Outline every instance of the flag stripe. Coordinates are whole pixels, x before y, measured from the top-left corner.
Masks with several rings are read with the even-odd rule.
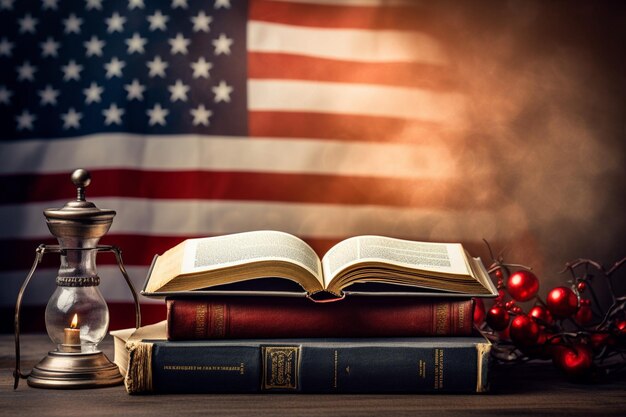
[[[207,237],[209,235],[163,236],[108,234],[102,239],[101,244],[109,244],[117,246],[122,250],[123,260],[126,265],[135,265],[145,266],[150,265],[155,254],[160,254],[188,238]],[[17,255],[0,264],[0,271],[23,270],[33,262],[36,248],[42,243],[52,245],[58,244],[54,238],[50,237],[43,239],[0,239],[0,251],[11,250]],[[340,240],[340,238],[311,238],[303,236],[307,243],[321,256]],[[57,255],[45,255],[40,268],[58,268],[59,260]],[[112,254],[100,253],[97,260],[97,265],[116,265],[116,260]]]
[[[427,14],[427,10],[423,8],[409,7],[399,2],[361,1],[339,1],[329,0],[325,5],[321,2],[301,3],[259,0],[250,3],[249,12],[249,19],[252,20],[308,27],[331,28],[415,30],[416,26],[422,28],[429,26],[423,16]]]
[[[293,138],[287,141],[281,139],[257,137],[253,140],[242,137],[222,137],[195,135],[137,135],[122,133],[88,135],[70,139],[44,140],[25,140],[0,143],[0,174],[65,173],[77,167],[84,167],[90,169],[125,168],[160,171],[194,170],[318,174],[397,178],[436,178],[455,176],[455,167],[451,152],[444,144],[415,145],[396,143],[364,143]]]
[[[56,287],[55,279],[58,272],[59,256],[53,253],[44,255],[44,259],[49,258],[56,262],[56,266],[37,268],[36,273],[33,278],[24,297],[24,305],[31,305],[46,304]],[[107,301],[132,301],[132,295],[118,267],[112,260],[109,264],[99,264],[97,269],[98,275],[101,278],[99,288]],[[19,289],[28,273],[27,269],[0,273],[3,284],[3,289],[0,293],[0,305],[14,305],[16,300]],[[137,266],[125,264],[127,271],[135,289],[139,291],[143,286],[149,267],[145,265]],[[163,300],[152,300],[141,296],[140,303],[161,302]],[[31,259],[27,260],[29,267],[35,258],[33,249]]]
[[[444,123],[452,127],[462,124],[465,113],[465,98],[459,93],[434,93],[428,90],[374,85],[286,80],[256,80],[248,80],[248,106],[251,111],[266,110],[314,112],[344,114],[352,114],[413,119]]]
[[[187,235],[133,235],[112,233],[105,236],[100,243],[104,245],[114,245],[121,249],[124,263],[128,266],[149,266],[156,254],[162,254],[167,250],[186,239],[213,236],[208,234],[200,235],[191,234]],[[41,244],[55,245],[59,243],[52,237],[44,238],[22,239],[0,239],[0,250],[4,253],[8,250],[14,252],[15,256],[5,260],[0,266],[0,270],[5,276],[21,275],[16,271],[23,271],[22,279],[24,278],[28,267],[32,264],[35,256],[35,249]],[[320,238],[301,235],[301,238],[314,249],[318,256],[323,257],[327,250],[347,236],[338,237]],[[483,241],[475,240],[464,241],[464,246],[475,256],[485,251],[486,247]],[[43,269],[54,269],[59,267],[59,259],[57,254],[44,255],[43,260],[39,267]],[[116,265],[115,257],[111,254],[102,252],[98,255],[97,262],[98,266]],[[494,247],[502,247],[504,244],[502,240],[490,240],[490,244]],[[117,273],[114,269],[112,272]]]
[[[301,27],[281,24],[260,22],[252,20],[247,25],[247,46],[249,52],[286,53],[314,57],[359,62],[418,62],[443,65],[449,62],[438,42],[429,36],[418,32],[387,30],[339,29]]]
[[[334,238],[364,234],[384,235],[425,240],[444,240],[453,235],[458,240],[475,240],[477,234],[484,238],[496,239],[498,230],[507,236],[513,236],[525,229],[526,223],[517,206],[500,205],[497,211],[490,209],[455,210],[431,208],[404,208],[369,205],[353,206],[349,205],[232,201],[190,200],[169,200],[126,198],[94,198],[93,202],[99,207],[113,209],[125,215],[116,217],[110,233],[150,235],[217,235],[252,230],[275,229],[301,236],[316,238]],[[0,231],[0,239],[49,237],[49,233],[42,219],[43,210],[50,207],[62,207],[66,200],[0,206],[0,218],[11,219]]]
[[[249,132],[252,137],[295,138],[308,137],[308,138],[368,142],[405,142],[414,145],[426,145],[431,147],[435,144],[443,146],[449,149],[454,149],[454,153],[461,154],[463,150],[468,144],[458,132],[451,128],[445,127],[438,123],[403,119],[392,117],[375,117],[356,115],[315,113],[286,111],[256,111],[249,114]]]
[[[131,300],[118,302],[106,301],[109,308],[110,325],[108,330],[113,330],[134,327],[135,325],[134,305]],[[45,322],[45,304],[46,300],[44,299],[41,305],[29,305],[23,306],[20,313],[21,319],[21,324],[20,329],[23,334],[36,332],[41,333],[46,333]],[[166,319],[166,307],[165,303],[146,303],[142,302],[141,311],[142,325],[146,325],[158,322]],[[10,333],[14,332],[12,320],[0,321],[0,333]],[[14,313],[14,308],[0,305],[0,317],[12,318]]]
[[[260,53],[250,52],[248,56],[248,74],[251,79],[284,79],[333,82],[414,87],[445,92],[450,92],[459,89],[458,81],[451,73],[440,66],[421,63],[390,63],[384,62],[368,63],[347,61],[310,57],[280,53]]]
[[[299,4],[297,3],[306,4],[325,5],[348,6],[359,6],[382,7],[402,6],[415,5],[419,4],[422,0],[273,0],[277,2],[283,2],[293,4]],[[262,1],[266,1],[264,0],[252,0],[253,2]]]
[[[476,201],[476,191],[465,189],[465,184],[459,180],[437,179],[395,179],[307,174],[291,174],[208,171],[174,171],[168,172],[119,169],[115,170],[94,170],[91,175],[95,178],[106,178],[88,189],[89,198],[114,196],[153,199],[214,199],[252,201],[268,201],[302,203],[387,205],[401,207],[426,207],[454,209],[487,206],[492,202],[489,195],[480,194],[481,202]],[[60,200],[76,191],[65,174],[0,176],[0,189],[5,190],[0,197],[0,205],[13,204],[41,201]]]

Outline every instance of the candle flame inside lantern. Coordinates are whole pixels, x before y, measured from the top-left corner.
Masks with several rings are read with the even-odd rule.
[[[75,329],[78,327],[78,318],[77,314],[74,314],[73,318],[70,325],[70,328]]]

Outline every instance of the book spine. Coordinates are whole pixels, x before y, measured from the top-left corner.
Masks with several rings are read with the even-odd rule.
[[[462,336],[471,334],[473,323],[473,300],[450,300],[395,297],[391,299],[358,297],[330,303],[314,303],[305,299],[293,298],[241,297],[224,297],[219,298],[185,299],[167,299],[167,327],[169,340],[245,339],[252,338],[347,337],[379,337],[442,336]]]
[[[426,347],[407,344],[368,345],[354,341],[350,343],[298,342],[288,341],[280,344],[213,344],[205,342],[180,346],[180,342],[154,342],[149,360],[141,360],[136,353],[128,366],[135,376],[131,384],[126,384],[129,393],[252,393],[275,392],[339,393],[483,392],[487,390],[487,365],[490,346],[487,342],[460,346],[448,346],[434,342]]]

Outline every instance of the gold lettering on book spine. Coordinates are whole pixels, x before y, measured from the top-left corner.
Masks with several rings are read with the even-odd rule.
[[[468,304],[464,303],[458,307],[458,320],[456,321],[458,329],[460,329],[464,328],[465,324],[467,309],[467,305]]]
[[[434,390],[439,390],[443,388],[444,380],[444,349],[434,349],[434,384],[433,386]]]
[[[435,335],[446,335],[449,330],[448,326],[449,322],[449,307],[448,303],[437,303],[435,306],[435,327],[434,331]]]
[[[195,316],[195,326],[194,333],[196,338],[201,339],[206,336],[207,322],[207,304],[201,304],[196,307]]]
[[[267,346],[262,348],[263,356],[263,384],[262,388],[265,390],[277,389],[286,390],[296,390],[298,387],[298,371],[300,352],[299,346],[290,346],[286,347],[278,346]]]
[[[218,337],[225,337],[225,306],[221,304],[217,304],[212,306],[212,332],[213,336]]]
[[[236,365],[171,365],[163,365],[162,369],[166,371],[177,371],[202,372],[235,372],[241,375],[245,375],[245,366],[243,362]]]

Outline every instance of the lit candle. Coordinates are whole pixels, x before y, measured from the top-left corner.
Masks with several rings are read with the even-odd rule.
[[[70,324],[70,327],[64,329],[64,344],[67,351],[80,351],[80,329],[78,326],[78,318],[77,314],[75,314]]]

